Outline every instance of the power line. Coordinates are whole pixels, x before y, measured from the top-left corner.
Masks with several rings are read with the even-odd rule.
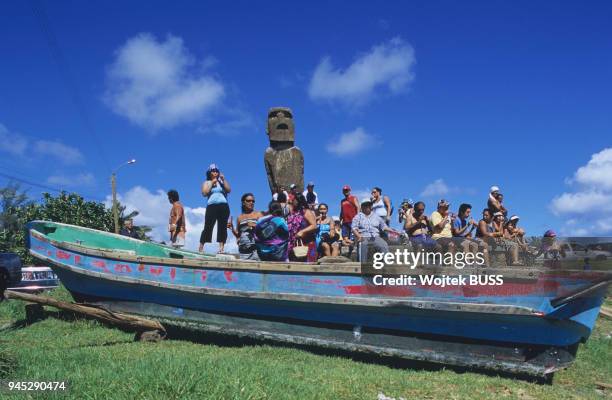
[[[89,134],[96,146],[98,155],[102,160],[108,171],[112,170],[106,154],[99,139],[93,124],[92,124],[88,114],[79,94],[78,86],[76,81],[70,72],[67,61],[62,52],[55,35],[50,25],[47,14],[41,1],[37,0],[32,0],[31,3],[33,13],[39,25],[41,31],[46,40],[52,56],[58,68],[61,79],[70,96],[85,131]]]
[[[65,189],[61,189],[32,181],[27,179],[20,178],[6,173],[0,172],[0,176],[1,176],[11,181],[15,181],[34,187],[51,191],[58,193],[67,192],[71,192]],[[90,194],[76,193],[83,197],[87,198],[101,202],[106,201],[96,196],[88,195]]]

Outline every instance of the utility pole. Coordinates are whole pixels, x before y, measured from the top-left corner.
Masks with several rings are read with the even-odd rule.
[[[118,211],[116,195],[116,174],[114,171],[111,176],[112,199],[112,209],[114,221],[114,231],[117,235],[119,232],[119,222]]]
[[[136,161],[135,159],[131,159],[117,167],[112,173],[111,176],[112,201],[112,208],[114,223],[114,231],[117,235],[119,232],[119,220],[116,190],[116,175],[118,170],[123,166],[135,163]]]

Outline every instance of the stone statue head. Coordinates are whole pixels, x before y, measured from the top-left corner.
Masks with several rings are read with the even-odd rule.
[[[275,144],[289,144],[292,146],[295,140],[294,124],[292,112],[290,108],[282,107],[274,107],[269,110],[268,116],[267,131],[271,146],[275,148]]]

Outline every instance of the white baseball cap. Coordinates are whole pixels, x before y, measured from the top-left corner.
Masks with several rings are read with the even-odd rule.
[[[500,191],[500,188],[497,186],[491,186],[490,190],[490,194],[491,193]]]

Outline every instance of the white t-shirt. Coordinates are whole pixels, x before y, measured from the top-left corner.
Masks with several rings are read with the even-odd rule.
[[[308,200],[308,190],[304,190],[303,193],[303,195],[306,199],[308,204],[311,204],[318,205],[318,197],[317,193],[313,191],[311,196],[314,195],[314,202]]]

